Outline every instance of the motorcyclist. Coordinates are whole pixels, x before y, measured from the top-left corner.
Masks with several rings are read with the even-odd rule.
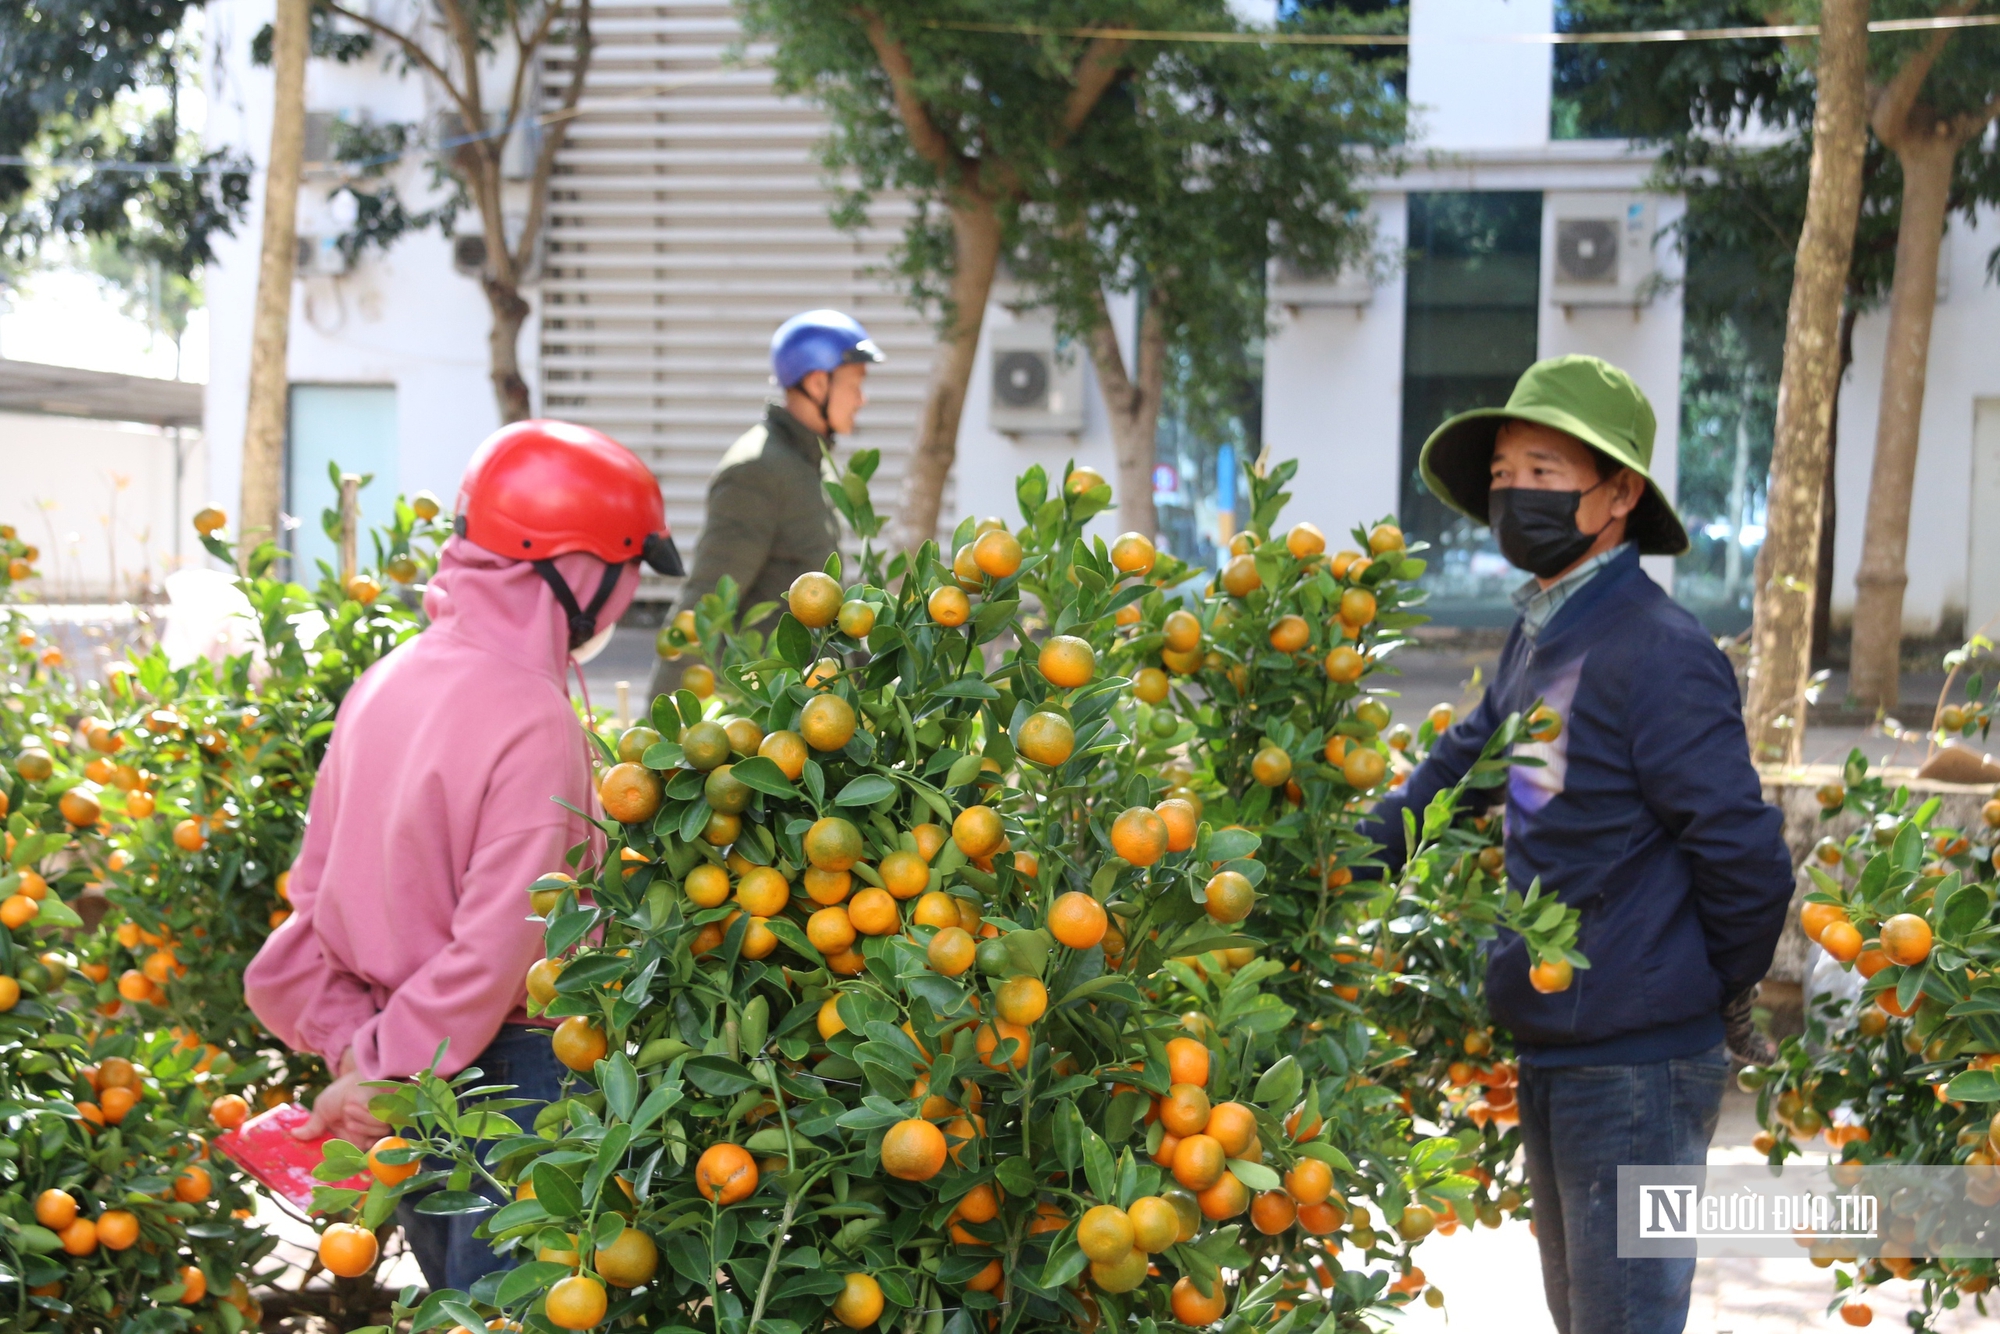
[[[860,323],[841,312],[823,309],[805,312],[784,322],[772,336],[770,355],[773,381],[785,391],[783,404],[768,404],[763,420],[740,437],[720,460],[709,485],[706,514],[689,575],[677,599],[679,608],[692,608],[727,575],[736,582],[740,609],[781,598],[800,574],[822,568],[839,541],[838,519],[822,491],[823,463],[830,455],[836,435],[851,433],[866,399],[863,384],[869,366],[886,359]],[[677,688],[689,658],[660,659],[653,672],[650,691],[655,695]]]

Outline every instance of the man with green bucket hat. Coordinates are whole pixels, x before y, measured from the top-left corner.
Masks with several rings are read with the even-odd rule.
[[[1733,669],[1699,625],[1640,570],[1640,554],[1676,555],[1689,546],[1684,527],[1650,473],[1656,420],[1646,397],[1624,371],[1590,356],[1540,361],[1523,374],[1504,408],[1471,410],[1444,422],[1424,444],[1419,467],[1428,486],[1457,511],[1493,527],[1503,556],[1532,577],[1514,594],[1519,615],[1481,705],[1446,735],[1367,827],[1392,867],[1403,859],[1403,817],[1460,780],[1510,713],[1529,715],[1531,740],[1515,756],[1540,761],[1509,770],[1505,824],[1506,880],[1520,891],[1536,882],[1581,914],[1577,948],[1588,962],[1532,959],[1522,938],[1506,931],[1488,945],[1487,992],[1493,1020],[1512,1031],[1520,1059],[1519,1122],[1533,1197],[1547,1302],[1561,1334],[1663,1334],[1685,1327],[1694,1259],[1619,1259],[1618,1167],[1703,1163],[1719,1110],[1729,1051],[1764,1056],[1747,1013],[1783,927],[1794,877],[1778,811],[1764,803],[1749,753]]]

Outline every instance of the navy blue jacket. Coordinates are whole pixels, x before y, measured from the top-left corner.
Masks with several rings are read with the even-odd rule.
[[[1507,715],[1544,700],[1563,718],[1554,742],[1518,745],[1516,754],[1542,759],[1545,767],[1511,767],[1506,798],[1506,868],[1510,886],[1523,892],[1534,880],[1582,913],[1577,947],[1590,961],[1566,992],[1544,995],[1530,987],[1525,942],[1505,930],[1487,946],[1487,994],[1492,1017],[1512,1032],[1525,1060],[1542,1065],[1628,1064],[1690,1056],[1722,1041],[1721,1004],[1764,977],[1782,930],[1794,880],[1779,811],[1764,802],[1748,750],[1739,694],[1730,664],[1694,619],[1645,575],[1631,546],[1564,602],[1534,641],[1514,626],[1482,704],[1447,733],[1399,791],[1381,804],[1364,832],[1385,846],[1384,859],[1398,867],[1403,859],[1402,809],[1423,810],[1435,793],[1458,782]]]

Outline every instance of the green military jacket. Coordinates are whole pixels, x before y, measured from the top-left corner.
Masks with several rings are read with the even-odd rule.
[[[764,421],[741,436],[724,455],[710,481],[705,518],[690,571],[677,600],[676,607],[691,607],[714,589],[725,574],[733,578],[739,589],[739,608],[782,598],[799,574],[822,568],[839,541],[838,518],[822,491],[823,440],[781,406],[769,405]],[[687,659],[657,661],[651,682],[654,695],[677,688]]]

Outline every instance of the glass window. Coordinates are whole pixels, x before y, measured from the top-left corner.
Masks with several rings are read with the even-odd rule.
[[[400,443],[396,412],[396,388],[392,385],[298,385],[291,386],[287,458],[287,511],[300,521],[290,535],[295,558],[291,577],[310,586],[319,580],[318,561],[335,568],[338,562],[337,541],[324,530],[323,513],[340,508],[338,489],[328,466],[374,478],[359,494],[363,528],[388,524],[399,487],[398,466]],[[364,542],[359,553],[364,563],[373,559]]]
[[[1503,405],[1518,378],[1537,358],[1542,196],[1535,192],[1435,192],[1410,195],[1403,394],[1401,510],[1406,531],[1435,545],[1425,582],[1431,593],[1430,614],[1442,625],[1507,625],[1514,615],[1507,597],[1522,578],[1499,555],[1488,529],[1447,508],[1423,483],[1416,466],[1423,441],[1447,417],[1470,408]]]

